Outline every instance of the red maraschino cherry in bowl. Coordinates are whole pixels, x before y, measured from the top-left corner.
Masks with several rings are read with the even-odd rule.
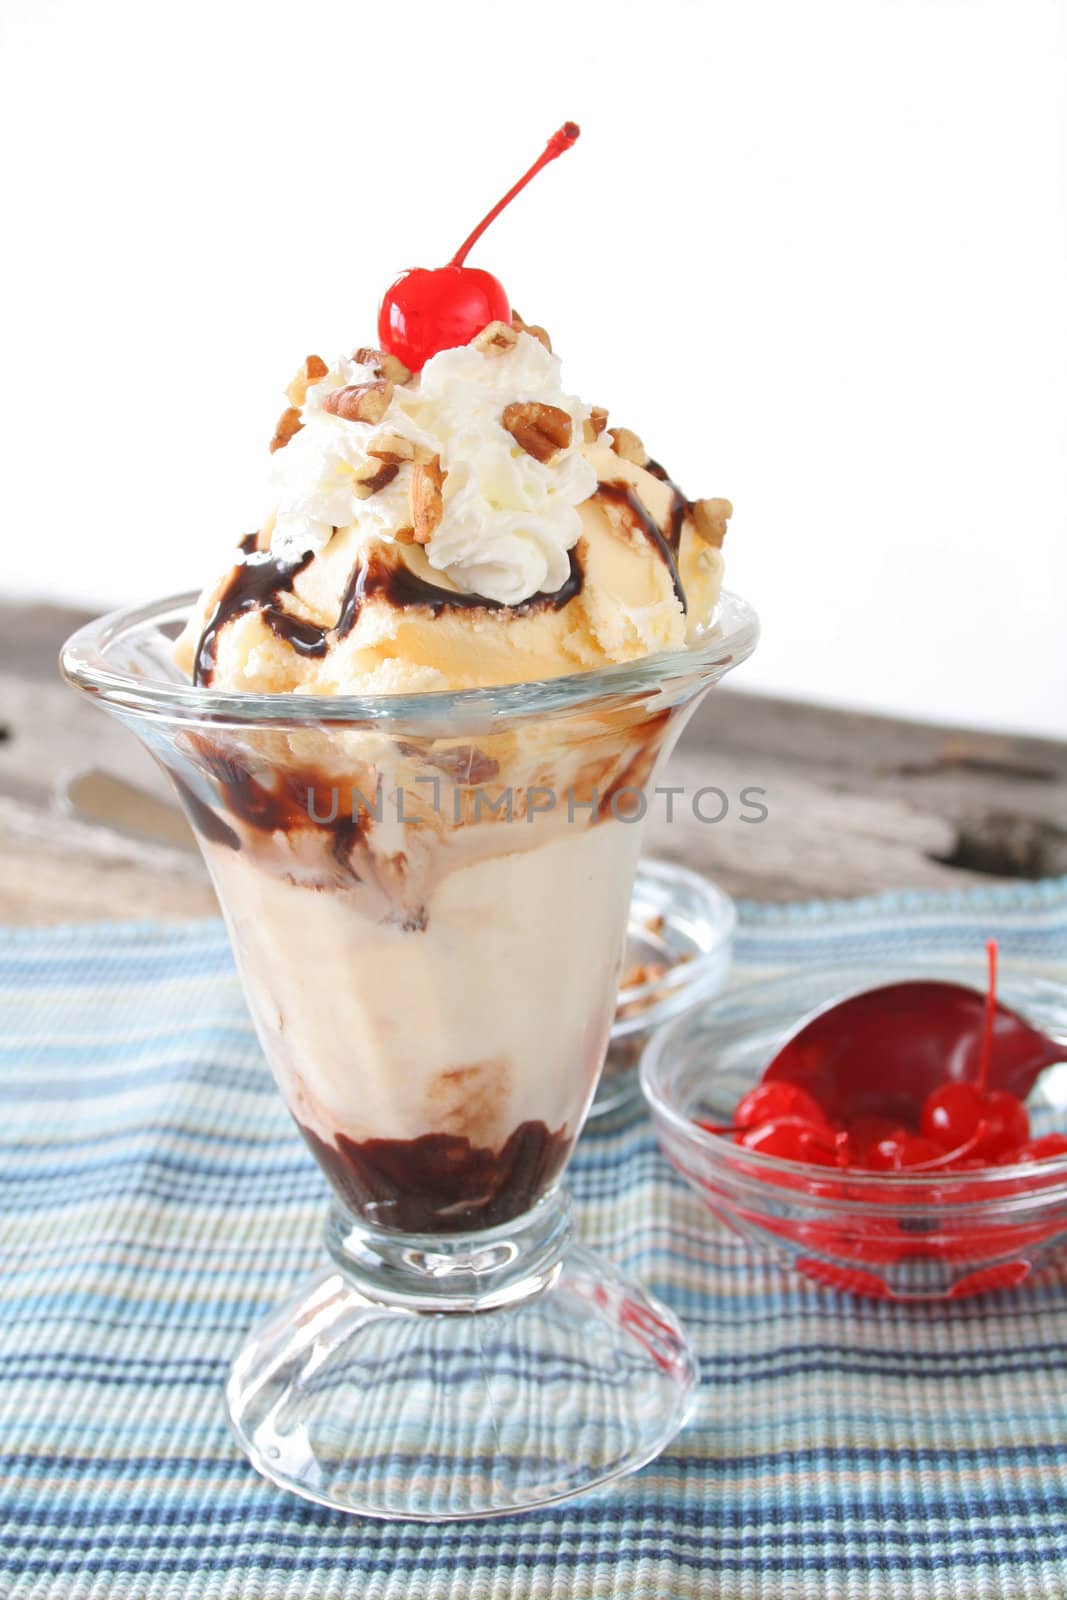
[[[961,968],[902,971],[873,966],[806,972],[737,990],[670,1024],[653,1039],[642,1062],[642,1083],[664,1151],[716,1216],[817,1282],[875,1297],[901,1299],[953,1298],[1017,1284],[1050,1259],[1067,1237],[1067,1064],[1067,1008],[1067,990],[1047,980],[1007,975],[996,992],[996,947],[991,947],[984,993]]]

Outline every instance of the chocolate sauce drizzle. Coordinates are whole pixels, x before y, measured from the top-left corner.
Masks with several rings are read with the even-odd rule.
[[[298,655],[310,658],[320,658],[325,656],[327,649],[326,631],[317,624],[296,617],[277,608],[270,608],[263,613],[265,622],[277,636],[287,642]]]
[[[302,653],[317,654],[317,649],[310,647],[305,625],[269,603],[291,589],[295,578],[310,562],[313,552],[309,551],[294,560],[285,560],[269,551],[256,549],[257,533],[245,535],[240,544],[245,559],[233,568],[201,635],[194,660],[193,682],[201,687],[210,685],[215,670],[218,634],[237,615],[261,607],[266,621],[280,636],[288,638]],[[297,645],[289,629],[301,631],[301,642]]]
[[[684,614],[687,610],[687,602],[671,545],[661,529],[637,495],[627,483],[601,481],[595,497],[626,507],[645,536],[661,556],[669,572],[674,590]]]
[[[357,1142],[338,1132],[335,1143],[328,1142],[299,1122],[300,1130],[334,1189],[348,1208],[374,1225],[407,1233],[447,1233],[481,1229],[505,1223],[529,1210],[560,1172],[572,1141],[562,1128],[551,1132],[543,1121],[526,1121],[516,1128],[498,1151],[475,1145],[465,1136],[436,1132],[408,1140],[374,1139]]]
[[[331,855],[355,883],[361,880],[350,859],[362,827],[360,807],[351,805],[351,794],[343,793],[335,778],[328,778],[309,768],[297,772],[249,767],[241,750],[229,751],[200,734],[190,739],[198,769],[217,786],[227,811],[249,828],[261,833],[292,832],[315,828],[329,835]],[[194,829],[209,842],[240,851],[242,842],[234,829],[195,793],[183,775],[172,766],[168,769]]]
[[[673,550],[677,551],[680,543],[680,536],[686,515],[691,512],[691,503],[680,487],[669,475],[663,466],[657,461],[650,458],[645,465],[645,470],[662,482],[671,491],[671,504],[666,537]]]
[[[585,577],[577,547],[569,551],[569,575],[558,591],[539,591],[516,605],[436,585],[412,570],[402,561],[392,565],[375,555],[354,567],[343,594],[337,620],[332,629],[299,617],[276,604],[282,594],[290,592],[297,576],[312,560],[313,551],[289,561],[257,547],[259,534],[252,532],[239,541],[245,559],[234,568],[201,635],[195,656],[193,678],[197,685],[209,686],[215,670],[218,634],[229,622],[246,611],[260,608],[265,624],[300,656],[319,659],[327,654],[330,632],[342,639],[353,629],[365,601],[380,595],[399,608],[427,607],[435,617],[445,610],[484,609],[524,616],[545,608],[560,610],[581,592]],[[601,481],[595,496],[626,505],[643,532],[665,561],[684,612],[687,602],[675,561],[684,522],[692,504],[659,462],[649,458],[645,470],[670,488],[671,502],[667,528],[662,530],[630,487],[623,483]]]
[[[441,587],[415,573],[405,563],[389,564],[376,554],[354,567],[343,594],[337,621],[332,629],[293,615],[271,602],[290,590],[295,579],[313,557],[311,551],[291,563],[255,548],[256,533],[240,541],[246,560],[235,567],[201,636],[194,663],[194,683],[209,685],[215,666],[218,633],[226,624],[245,611],[260,608],[265,624],[303,657],[324,658],[331,632],[343,639],[355,625],[365,600],[380,595],[399,608],[426,607],[436,616],[444,610],[482,609],[524,616],[542,609],[561,609],[581,592],[585,576],[577,549],[569,551],[569,576],[556,592],[539,591],[515,606],[478,595]]]
[[[380,595],[399,608],[425,607],[435,616],[446,610],[481,610],[524,616],[546,608],[561,610],[583,590],[584,572],[578,546],[569,551],[569,576],[557,591],[539,591],[516,606],[436,585],[401,562],[394,564],[377,553],[354,567],[343,595],[337,621],[332,629],[293,615],[276,603],[312,559],[312,551],[288,561],[258,547],[258,533],[250,533],[241,540],[242,561],[234,567],[203,630],[194,659],[194,683],[209,686],[215,670],[218,635],[229,621],[258,607],[266,624],[301,656],[323,657],[331,634],[341,639],[353,629],[365,600]],[[343,811],[329,817],[318,814],[317,775],[311,771],[291,775],[248,770],[242,759],[203,739],[195,740],[202,770],[218,787],[228,812],[251,828],[268,833],[316,827],[331,833],[331,851],[338,864],[357,878],[350,857],[360,832],[360,822]],[[684,612],[687,604],[674,556],[689,501],[654,460],[647,469],[672,489],[672,510],[666,535],[628,484],[601,481],[596,496],[624,506],[666,565]],[[191,822],[207,840],[238,851],[239,836],[172,770]],[[464,780],[474,784],[491,776],[488,768],[477,777],[468,772]]]
[[[195,832],[211,843],[223,846],[235,851],[240,851],[240,839],[236,832],[197,794],[177,769],[171,765],[167,770]]]
[[[364,601],[380,595],[398,608],[425,606],[436,616],[445,610],[470,610],[507,611],[514,616],[524,616],[542,609],[561,609],[581,592],[585,576],[576,547],[569,554],[569,575],[559,589],[551,592],[539,591],[517,605],[510,605],[479,595],[441,587],[420,576],[405,564],[391,565],[374,556],[354,569],[343,596],[336,628],[337,637],[345,637],[355,624]]]

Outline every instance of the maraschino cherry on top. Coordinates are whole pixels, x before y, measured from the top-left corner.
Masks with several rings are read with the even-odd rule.
[[[387,291],[380,306],[378,328],[381,348],[398,359],[413,373],[420,371],[428,359],[444,350],[464,346],[493,321],[511,322],[512,312],[504,286],[489,271],[465,265],[467,254],[496,217],[518,195],[541,169],[574,145],[581,131],[575,122],[566,122],[548,141],[541,155],[473,230],[447,265],[434,269],[415,267],[401,274]]]

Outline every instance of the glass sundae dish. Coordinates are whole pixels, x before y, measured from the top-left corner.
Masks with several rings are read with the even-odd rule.
[[[274,438],[275,511],[205,592],[114,615],[77,633],[64,650],[63,671],[133,729],[172,777],[212,873],[256,1030],[284,1098],[334,1193],[326,1235],[332,1264],[255,1331],[234,1364],[226,1395],[236,1436],[261,1473],[310,1499],[366,1515],[438,1519],[513,1513],[574,1495],[651,1460],[684,1422],[695,1384],[695,1366],[675,1319],[627,1277],[574,1242],[561,1176],[589,1107],[611,1030],[646,793],[701,693],[753,650],[757,625],[747,605],[720,591],[727,503],[688,500],[632,434],[563,390],[546,334],[513,315],[499,283],[458,260],[438,273],[408,273],[383,302],[380,344],[332,362],[306,358]],[[568,124],[537,165],[574,141]]]

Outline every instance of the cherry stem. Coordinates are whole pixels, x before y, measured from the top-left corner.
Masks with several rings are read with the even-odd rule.
[[[988,1130],[988,1122],[980,1120],[971,1135],[957,1147],[925,1162],[915,1164],[906,1170],[910,1172],[920,1172],[936,1170],[951,1162],[967,1155],[973,1150],[979,1147]]]
[[[983,1094],[987,1093],[996,1010],[997,946],[995,938],[987,941],[988,977],[981,1052],[977,1081],[978,1090]]]
[[[543,152],[529,169],[497,203],[467,238],[451,260],[450,265],[462,266],[470,250],[488,227],[543,167],[572,147],[581,131],[575,122],[566,122],[548,141]]]

